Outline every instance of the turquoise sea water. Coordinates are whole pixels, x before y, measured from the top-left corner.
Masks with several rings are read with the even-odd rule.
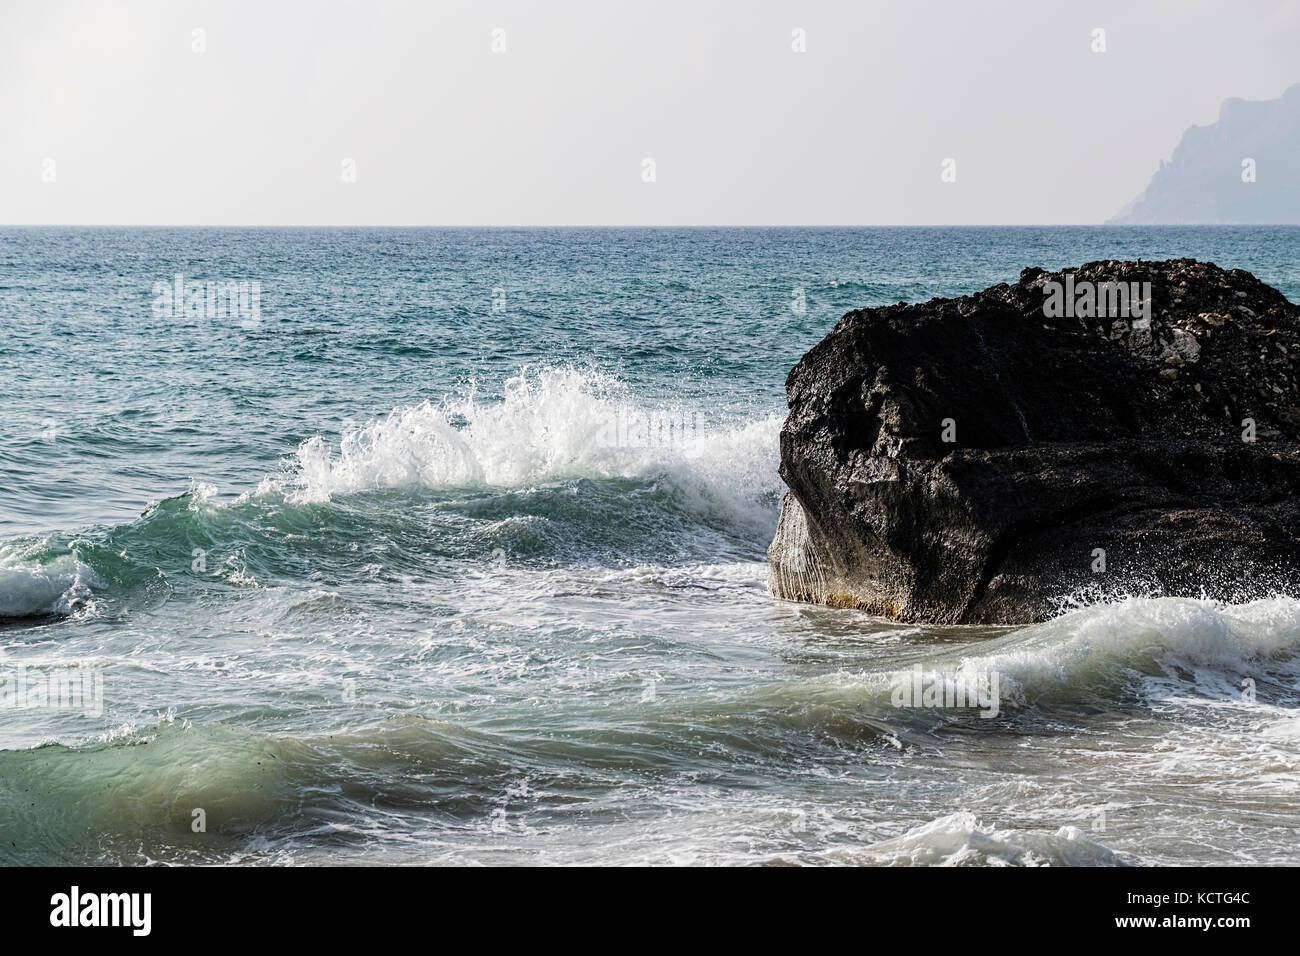
[[[1057,268],[1095,259],[1190,256],[1248,270],[1300,301],[1300,228],[1214,228],[518,230],[0,229],[0,681],[0,863],[85,862],[1294,863],[1300,796],[1300,603],[1285,597],[1234,606],[1171,598],[1122,598],[1021,630],[899,626],[857,613],[773,602],[764,564],[780,494],[777,445],[786,372],[850,308],[966,293],[1016,278],[1025,265]],[[916,663],[933,672],[998,671],[1002,684],[999,716],[892,707],[891,675]],[[249,309],[234,315],[160,307],[177,274],[187,283],[247,282]],[[80,706],[54,706],[31,689],[73,673],[88,691]]]

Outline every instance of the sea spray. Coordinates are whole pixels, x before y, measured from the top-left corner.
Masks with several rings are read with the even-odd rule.
[[[655,405],[637,401],[626,386],[609,375],[565,366],[523,371],[505,382],[500,402],[483,401],[473,386],[462,394],[402,408],[344,434],[335,453],[319,435],[302,442],[285,475],[264,480],[258,493],[279,493],[297,501],[324,501],[335,495],[378,488],[409,487],[431,488],[518,487],[570,478],[630,478],[663,475],[678,478],[695,493],[711,495],[743,511],[773,511],[781,485],[776,470],[780,417],[774,413],[746,421],[708,420],[699,409],[667,403]]]

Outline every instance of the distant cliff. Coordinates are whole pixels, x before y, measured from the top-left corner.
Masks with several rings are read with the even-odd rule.
[[[1265,101],[1225,100],[1217,123],[1190,127],[1184,134],[1169,163],[1162,162],[1144,193],[1109,220],[1109,224],[1300,224],[1300,84],[1293,85],[1278,99]],[[1245,181],[1242,174],[1253,175],[1254,181]]]

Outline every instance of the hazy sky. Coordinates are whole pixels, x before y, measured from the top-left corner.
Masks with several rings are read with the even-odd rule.
[[[392,0],[81,2],[0,0],[0,223],[123,224],[666,224],[1099,223],[1136,195],[1188,126],[1213,122],[1224,98],[1271,99],[1300,78],[1300,1],[1244,0],[769,2],[686,0],[535,2],[399,2]],[[940,181],[945,158],[956,160],[956,183]],[[1105,29],[1106,52],[1092,53],[1094,28]],[[806,53],[792,50],[794,29],[806,31]],[[355,182],[345,182],[344,159],[355,160]],[[654,183],[642,181],[646,158],[654,160]],[[207,51],[194,52],[198,28]]]

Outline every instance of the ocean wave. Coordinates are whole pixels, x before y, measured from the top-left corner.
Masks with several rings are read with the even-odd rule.
[[[375,489],[411,487],[426,489],[522,488],[565,479],[638,478],[661,475],[679,480],[685,486],[748,507],[760,500],[771,506],[782,489],[777,475],[778,437],[782,420],[775,412],[751,421],[720,423],[685,405],[637,402],[625,385],[604,373],[567,367],[525,369],[505,383],[501,402],[482,402],[472,386],[466,394],[397,409],[343,435],[336,451],[318,435],[302,443],[284,475],[264,479],[256,494],[280,494],[292,501],[323,501],[337,495]]]
[[[259,733],[226,724],[195,725],[167,718],[147,729],[114,734],[103,742],[75,747],[53,744],[26,750],[0,751],[0,862],[12,864],[55,859],[63,863],[136,862],[141,858],[204,859],[261,842],[290,845],[328,829],[346,811],[389,813],[402,809],[445,815],[449,821],[469,813],[479,817],[489,812],[501,763],[490,738],[442,721],[403,715],[349,731],[294,736]],[[196,831],[193,824],[201,817],[205,830]]]
[[[172,590],[162,566],[177,569],[190,567],[192,551],[189,542],[198,526],[194,522],[214,489],[193,487],[188,493],[155,504],[133,522],[107,528],[98,527],[75,532],[19,537],[0,543],[0,620],[20,621],[47,618],[98,616],[108,607],[121,607],[121,600],[150,602],[164,598]]]
[[[93,601],[95,588],[102,586],[102,582],[92,568],[72,554],[62,554],[45,563],[26,563],[19,554],[0,555],[0,619],[16,619],[68,615],[88,607]]]
[[[760,695],[821,727],[861,728],[868,713],[883,721],[905,721],[909,714],[932,724],[935,718],[961,720],[982,708],[1003,715],[1031,708],[1142,707],[1176,694],[1204,700],[1239,703],[1246,698],[1276,705],[1257,709],[1261,719],[1273,719],[1279,706],[1288,713],[1300,705],[1300,600],[1280,596],[1237,604],[1186,598],[1130,598],[1072,611],[1050,621],[1026,627],[970,645],[927,653],[922,645],[911,645],[906,655],[860,669],[848,668],[816,679],[763,690]],[[894,694],[917,673],[921,685],[955,700],[958,688],[966,692],[967,708],[897,705]],[[997,690],[996,706],[986,708],[971,702],[979,689]],[[902,743],[910,742],[900,729]]]
[[[1300,650],[1300,600],[1285,595],[1234,604],[1196,598],[1129,598],[1085,608],[990,642],[977,653],[961,660],[960,667],[994,670],[1012,679],[1022,692],[1044,692],[1058,686],[1086,686],[1117,666],[1138,674],[1179,676],[1196,685],[1200,671],[1216,676],[1247,676],[1276,671],[1294,672],[1298,676],[1296,653]],[[1213,691],[1221,682],[1199,680],[1199,687]]]
[[[622,566],[736,557],[753,560],[771,538],[781,486],[777,472],[780,419],[775,413],[749,420],[709,418],[684,405],[638,402],[628,387],[609,375],[567,366],[522,371],[505,383],[502,399],[484,401],[473,387],[435,402],[406,407],[347,431],[333,449],[319,435],[302,443],[280,474],[264,477],[255,490],[224,501],[213,484],[195,479],[182,494],[158,501],[131,523],[6,542],[0,551],[0,619],[63,615],[100,606],[98,594],[126,600],[169,593],[176,587],[261,584],[298,576],[305,564],[350,576],[361,554],[396,571],[418,573],[443,560],[496,561],[500,558],[577,566]]]

